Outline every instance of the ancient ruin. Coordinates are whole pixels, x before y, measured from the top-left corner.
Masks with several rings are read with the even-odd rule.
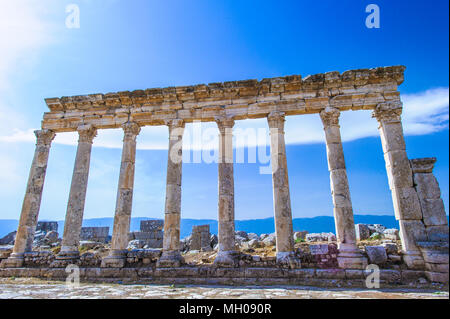
[[[129,248],[131,243],[132,246],[138,246],[138,248],[143,248],[146,246],[149,248],[163,248],[163,232],[164,222],[161,220],[142,220],[140,223],[140,231],[129,232],[128,242]]]
[[[82,278],[88,280],[100,280],[120,278],[200,283],[297,283],[303,280],[363,279],[368,261],[367,257],[384,260],[384,254],[379,254],[377,249],[367,248],[367,254],[358,248],[351,201],[339,124],[340,113],[347,111],[372,110],[379,129],[396,218],[399,223],[402,251],[400,268],[382,270],[382,279],[389,282],[403,282],[425,275],[432,281],[448,282],[448,225],[437,182],[431,172],[435,159],[408,159],[406,151],[401,118],[402,104],[398,87],[403,82],[404,66],[392,66],[312,75],[303,78],[299,75],[265,79],[195,85],[46,99],[50,111],[44,114],[41,130],[36,131],[37,142],[13,252],[1,264],[0,277],[24,274],[56,278],[64,276],[64,268],[35,269],[26,264],[25,256],[32,248],[51,143],[57,133],[75,131],[79,133],[78,147],[67,209],[62,247],[55,259],[75,264],[80,258],[79,246],[92,144],[98,130],[122,127],[124,134],[122,156],[111,249],[99,266],[83,268]],[[323,122],[336,229],[336,246],[319,246],[313,249],[315,256],[326,261],[320,268],[314,268],[315,260],[304,260],[295,252],[284,135],[284,123],[287,115],[317,114]],[[236,247],[234,215],[234,191],[232,130],[235,120],[266,118],[270,127],[275,227],[276,231],[276,258],[271,262],[247,264]],[[185,123],[196,121],[216,122],[219,130],[218,251],[213,264],[207,267],[186,267],[180,251],[180,232],[182,163],[169,154],[181,154],[181,142]],[[136,139],[141,127],[149,125],[167,125],[169,129],[169,143],[164,230],[162,250],[127,250],[132,204],[136,147]]]
[[[98,242],[105,243],[108,241],[109,233],[109,227],[82,227],[81,230],[80,238],[81,240]]]
[[[209,225],[200,225],[198,226],[193,226],[192,231],[192,235],[190,249],[195,250],[197,250],[208,251],[212,249],[211,244],[211,240],[210,229]]]

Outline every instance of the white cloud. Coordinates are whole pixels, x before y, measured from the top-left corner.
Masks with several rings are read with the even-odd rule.
[[[449,112],[449,88],[436,88],[415,94],[407,94],[402,97],[404,105],[404,119],[405,133],[411,135],[420,135],[435,132],[443,129],[448,126]]]

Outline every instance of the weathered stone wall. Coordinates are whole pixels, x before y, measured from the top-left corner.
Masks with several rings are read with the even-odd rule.
[[[143,232],[162,231],[164,226],[164,221],[162,220],[142,220],[140,223],[140,231]]]
[[[353,287],[365,287],[365,279],[372,271],[335,269],[292,269],[270,268],[221,268],[206,266],[201,267],[157,268],[148,265],[147,267],[135,268],[100,268],[96,267],[80,268],[80,281],[99,282],[114,282],[121,281],[125,283],[134,282],[138,283],[179,284],[233,285],[290,285],[333,286],[351,285]],[[48,280],[66,280],[67,274],[64,268],[0,268],[0,277],[31,277],[44,278]],[[380,285],[392,285],[418,283],[424,276],[424,271],[381,269],[380,274]]]
[[[128,241],[138,241],[137,246],[142,247],[146,246],[149,248],[163,248],[163,238],[164,234],[162,230],[164,226],[164,221],[160,220],[142,220],[140,223],[140,231],[130,232],[128,235]]]
[[[142,245],[143,246],[147,245],[150,248],[162,248],[163,246],[163,231],[154,230],[153,231],[145,232],[139,231],[141,232],[133,232],[129,233],[129,238],[128,236],[129,241],[137,240],[143,242]]]
[[[82,227],[81,229],[81,233],[80,237],[82,241],[83,240],[93,241],[106,243],[108,239],[109,235],[109,227]]]
[[[210,226],[208,225],[200,225],[196,226],[193,226],[192,230],[192,234],[190,248],[191,250],[195,250],[208,251],[212,250],[211,243]]]

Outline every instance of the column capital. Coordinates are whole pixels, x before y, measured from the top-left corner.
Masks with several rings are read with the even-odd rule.
[[[285,117],[285,113],[283,112],[277,111],[273,111],[269,113],[267,117],[269,128],[277,128],[283,130],[284,128]]]
[[[429,158],[420,158],[412,159],[411,158],[410,163],[413,173],[432,173],[433,169],[434,169],[434,165],[437,159],[435,157],[431,157]]]
[[[214,119],[217,124],[221,134],[224,134],[226,129],[229,129],[234,127],[235,121],[233,118],[233,117],[223,115],[221,116],[215,116]]]
[[[320,112],[320,116],[323,123],[324,127],[335,126],[339,126],[339,124],[340,110],[334,107],[327,106],[325,109]]]
[[[125,135],[125,137],[130,136],[128,137],[133,137],[135,138],[139,133],[141,129],[139,125],[137,123],[133,122],[127,122],[122,125]]]
[[[79,143],[82,142],[93,143],[93,139],[97,136],[97,129],[93,126],[89,124],[90,125],[82,125],[77,128],[77,130],[79,134]]]
[[[401,120],[402,108],[402,103],[399,101],[393,101],[389,102],[384,102],[377,105],[372,114],[372,117],[377,119],[380,122],[400,122]]]
[[[185,121],[181,119],[172,119],[168,120],[164,120],[166,126],[167,125],[169,129],[169,139],[177,139],[181,136],[183,135],[185,126]]]
[[[54,138],[56,134],[51,130],[43,129],[45,130],[35,130],[34,133],[37,139],[37,144],[40,145],[50,145]]]
[[[165,120],[164,123],[170,128],[168,129],[179,128],[184,128],[185,126],[185,121],[181,119],[171,119],[169,120]]]

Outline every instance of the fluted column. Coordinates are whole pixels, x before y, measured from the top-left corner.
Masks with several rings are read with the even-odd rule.
[[[268,116],[268,123],[270,131],[271,143],[271,160],[273,188],[274,215],[275,221],[276,243],[276,255],[278,263],[294,268],[300,267],[300,260],[295,256],[294,251],[293,229],[290,196],[288,177],[287,163],[285,145],[284,130],[285,116],[283,112],[273,111]]]
[[[24,199],[18,228],[13,251],[10,257],[2,262],[2,267],[22,267],[24,259],[23,254],[32,250],[32,246],[41,202],[43,188],[51,143],[55,136],[54,132],[50,130],[38,130],[34,132],[37,140],[34,156],[30,171],[25,195]]]
[[[238,253],[235,249],[235,226],[234,195],[233,157],[233,136],[232,132],[234,124],[234,120],[228,117],[220,116],[215,119],[219,129],[219,148],[218,171],[218,238],[219,250],[217,256],[214,261],[215,265],[226,267],[234,267],[238,265]]]
[[[123,267],[125,264],[128,241],[128,236],[130,225],[132,206],[135,166],[136,144],[136,138],[140,131],[139,125],[133,122],[128,122],[123,125],[124,134],[122,156],[119,180],[112,238],[110,254],[102,260],[102,267]]]
[[[384,155],[389,184],[391,191],[396,219],[399,220],[400,229],[400,233],[405,263],[412,269],[420,269],[424,267],[424,262],[420,252],[415,243],[419,241],[427,241],[425,227],[422,221],[422,214],[419,199],[413,184],[413,177],[411,167],[407,156],[401,120],[402,104],[400,101],[393,101],[378,104],[373,113],[373,117],[379,122],[379,128]]]
[[[163,247],[163,253],[157,264],[158,267],[178,267],[183,263],[183,259],[180,253],[180,229],[181,207],[181,191],[182,169],[182,139],[185,125],[183,120],[176,119],[167,121],[166,124],[169,128],[169,145],[167,171],[166,189],[165,213]]]
[[[88,180],[90,161],[93,139],[97,134],[97,130],[91,125],[83,125],[78,128],[79,138],[77,152],[75,162],[65,220],[63,238],[60,252],[56,258],[60,260],[67,260],[79,258],[79,251],[78,249],[83,218]]]
[[[345,163],[343,148],[341,139],[339,122],[340,110],[328,106],[325,110],[321,111],[320,115],[324,128],[326,140],[327,157],[330,176],[330,183],[334,209],[334,215],[339,253],[338,258],[339,267],[344,268],[351,268],[362,269],[367,266],[367,259],[363,257],[361,252],[356,245],[356,237],[352,205]]]

